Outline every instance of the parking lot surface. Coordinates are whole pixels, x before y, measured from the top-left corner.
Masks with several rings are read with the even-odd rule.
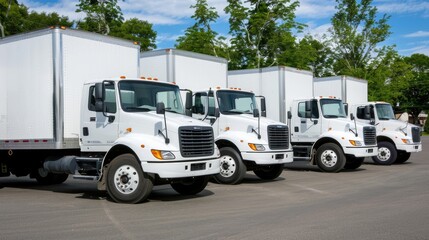
[[[147,202],[135,205],[117,204],[108,199],[106,193],[96,191],[96,182],[69,179],[61,185],[41,186],[33,179],[12,177],[0,178],[0,239],[173,239],[363,239],[429,239],[429,141],[429,137],[423,137],[423,152],[412,154],[410,160],[404,164],[387,166],[374,165],[369,158],[358,170],[335,173],[323,173],[314,167],[303,165],[286,168],[282,175],[274,181],[262,181],[249,171],[243,183],[239,185],[221,185],[210,182],[206,189],[196,196],[188,197],[179,195],[167,185],[155,187]]]

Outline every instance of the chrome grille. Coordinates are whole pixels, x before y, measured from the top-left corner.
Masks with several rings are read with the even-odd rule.
[[[412,139],[414,143],[420,142],[421,140],[420,133],[421,135],[420,130],[420,128],[418,127],[412,127],[411,132],[412,130]]]
[[[376,128],[371,126],[367,126],[369,127],[363,127],[363,129],[364,141],[365,145],[375,145],[377,144],[376,137]]]
[[[209,156],[214,154],[214,138],[213,131],[211,127],[192,126],[185,126],[183,127],[179,127],[179,140],[181,153],[183,157],[194,157]]]
[[[289,145],[289,131],[287,126],[283,125],[271,125],[269,126],[268,127],[268,140],[270,149],[274,150],[281,149],[288,149]]]

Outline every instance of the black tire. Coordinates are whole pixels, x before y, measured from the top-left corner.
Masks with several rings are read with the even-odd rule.
[[[138,203],[146,200],[153,187],[153,182],[146,173],[144,173],[139,162],[133,154],[124,154],[118,156],[112,160],[108,167],[106,175],[107,187],[107,191],[110,197],[115,201],[119,203]]]
[[[373,156],[372,158],[375,163],[381,165],[390,165],[396,161],[397,157],[397,151],[395,147],[392,143],[388,142],[378,142],[378,154],[377,156]]]
[[[255,174],[257,176],[262,179],[267,180],[271,180],[275,179],[280,176],[283,171],[283,164],[274,164],[272,165],[259,165],[258,168],[253,171]]]
[[[63,174],[50,173],[44,172],[44,171],[40,169],[35,171],[35,177],[38,183],[43,185],[47,185],[60,184],[66,181],[68,177],[68,174],[62,173]]]
[[[400,151],[398,151],[397,159],[396,159],[395,163],[399,164],[404,163],[410,158],[411,154],[410,152]]]
[[[338,172],[343,169],[346,163],[346,161],[345,156],[341,148],[337,145],[333,143],[325,143],[317,149],[316,156],[316,161],[318,166],[322,171],[329,172]]]
[[[247,170],[245,166],[239,153],[234,149],[230,147],[224,147],[220,149],[221,158],[220,167],[220,173],[214,176],[215,181],[221,184],[236,184],[240,183],[243,179],[245,175]]]
[[[171,183],[171,185],[174,190],[182,195],[195,195],[199,193],[204,190],[208,183],[209,177],[210,176],[199,176],[197,177],[187,178],[180,182]]]
[[[362,164],[365,158],[363,157],[347,156],[346,161],[346,165],[345,163],[344,169],[351,169],[351,170],[359,168]]]

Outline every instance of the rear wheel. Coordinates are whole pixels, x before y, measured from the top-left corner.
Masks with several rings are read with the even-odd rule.
[[[322,170],[326,172],[337,172],[343,169],[346,163],[345,156],[341,148],[337,145],[333,143],[325,143],[317,149],[316,155],[316,159],[318,167]]]
[[[214,176],[215,181],[222,184],[236,184],[240,183],[243,179],[245,175],[247,169],[243,162],[239,153],[234,149],[229,147],[225,147],[220,149],[221,158],[220,161],[220,173]]]
[[[364,157],[347,156],[346,161],[346,163],[344,167],[346,169],[355,169],[359,168],[362,164],[364,160]]]
[[[275,164],[271,165],[266,165],[258,166],[258,169],[255,169],[253,172],[260,178],[266,180],[272,180],[280,176],[283,171],[283,164]]]
[[[113,159],[108,168],[106,177],[107,181],[107,191],[113,200],[120,203],[138,203],[146,200],[151,191],[153,186],[153,182],[146,173],[144,173],[139,163],[134,155],[130,154],[123,154]]]
[[[395,162],[396,163],[400,164],[405,162],[410,158],[411,154],[410,152],[400,151],[399,150],[397,158]]]
[[[397,152],[395,147],[392,143],[388,142],[378,142],[378,154],[377,156],[373,156],[372,158],[375,163],[381,165],[390,165],[396,161],[397,157]]]
[[[209,177],[207,176],[199,176],[197,177],[187,178],[182,180],[181,182],[173,183],[171,183],[172,188],[179,193],[183,195],[194,195],[199,193],[204,190],[208,183]]]

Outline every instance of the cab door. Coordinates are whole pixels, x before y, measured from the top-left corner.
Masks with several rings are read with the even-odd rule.
[[[82,110],[82,124],[81,128],[82,144],[82,150],[105,152],[109,150],[118,137],[119,115],[119,111],[117,103],[117,91],[114,82],[103,82],[105,91],[104,108],[104,112],[96,112],[95,85],[89,87],[88,98],[88,103],[85,110]]]
[[[296,111],[295,113],[292,113],[292,126],[291,128],[293,141],[306,142],[314,142],[320,137],[322,121],[319,120],[319,114],[318,105],[317,101],[307,100],[309,101],[303,101],[297,102]]]

